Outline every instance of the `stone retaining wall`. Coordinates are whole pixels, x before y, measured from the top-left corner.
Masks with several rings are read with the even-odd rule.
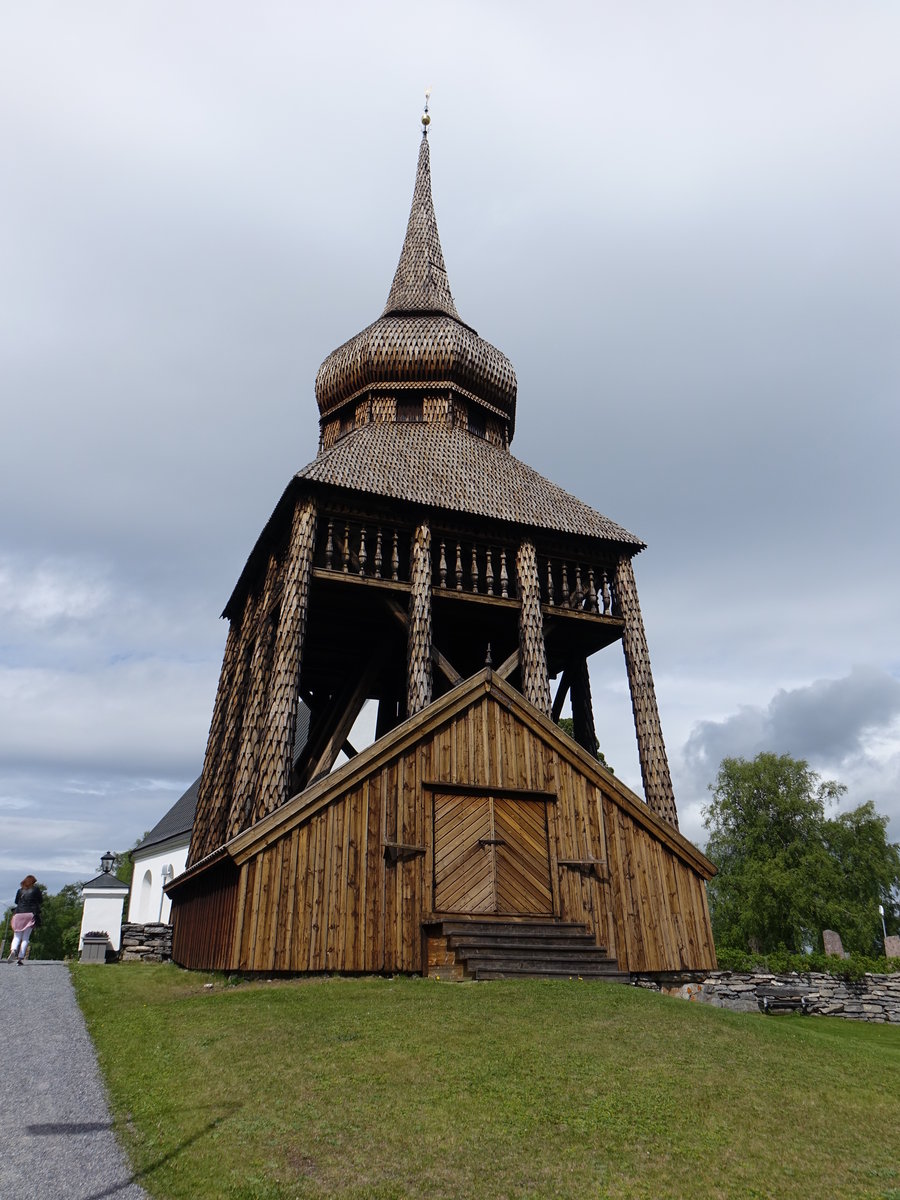
[[[123,923],[121,930],[121,940],[120,961],[134,961],[157,962],[170,961],[172,953],[172,926],[167,924],[153,923],[149,924]]]
[[[720,971],[709,973],[685,973],[674,975],[632,976],[633,984],[692,1001],[741,1012],[765,1012],[766,997],[782,1005],[786,997],[802,999],[802,1010],[811,1015],[836,1016],[849,1019],[883,1023],[900,1023],[900,974],[865,975],[862,981],[848,981],[827,974],[811,973],[782,975]]]

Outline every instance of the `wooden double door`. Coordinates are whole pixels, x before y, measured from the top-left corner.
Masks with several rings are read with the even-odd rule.
[[[552,915],[554,911],[550,861],[546,800],[489,794],[434,793],[433,850],[434,880],[434,911],[465,914]]]

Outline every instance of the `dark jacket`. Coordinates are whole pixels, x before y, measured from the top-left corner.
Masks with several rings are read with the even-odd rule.
[[[41,909],[43,894],[36,885],[25,889],[21,888],[16,892],[15,903],[17,913],[33,913],[35,917],[35,925],[40,925]]]

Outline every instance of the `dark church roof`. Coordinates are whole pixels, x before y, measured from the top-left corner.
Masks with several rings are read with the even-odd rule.
[[[105,889],[123,891],[128,891],[130,885],[124,882],[115,875],[108,872],[102,872],[101,874],[81,885],[82,888]]]
[[[194,823],[198,798],[199,776],[134,849],[145,850],[177,836],[190,833]],[[293,755],[295,762],[305,746],[309,734],[310,712],[306,705],[300,700],[296,719]]]
[[[434,423],[366,425],[346,435],[297,474],[298,479],[513,523],[621,543],[636,551],[644,547],[640,539],[553,483],[502,448],[464,430]]]
[[[134,850],[143,850],[182,834],[189,834],[193,826],[197,802],[198,790],[200,779],[198,777],[138,845]]]

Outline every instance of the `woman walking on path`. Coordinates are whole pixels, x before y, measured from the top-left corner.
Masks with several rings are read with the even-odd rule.
[[[22,965],[26,956],[32,931],[40,922],[41,907],[43,896],[33,875],[29,874],[22,881],[15,898],[16,910],[11,922],[14,935],[11,946],[9,961],[17,960],[19,965]]]

